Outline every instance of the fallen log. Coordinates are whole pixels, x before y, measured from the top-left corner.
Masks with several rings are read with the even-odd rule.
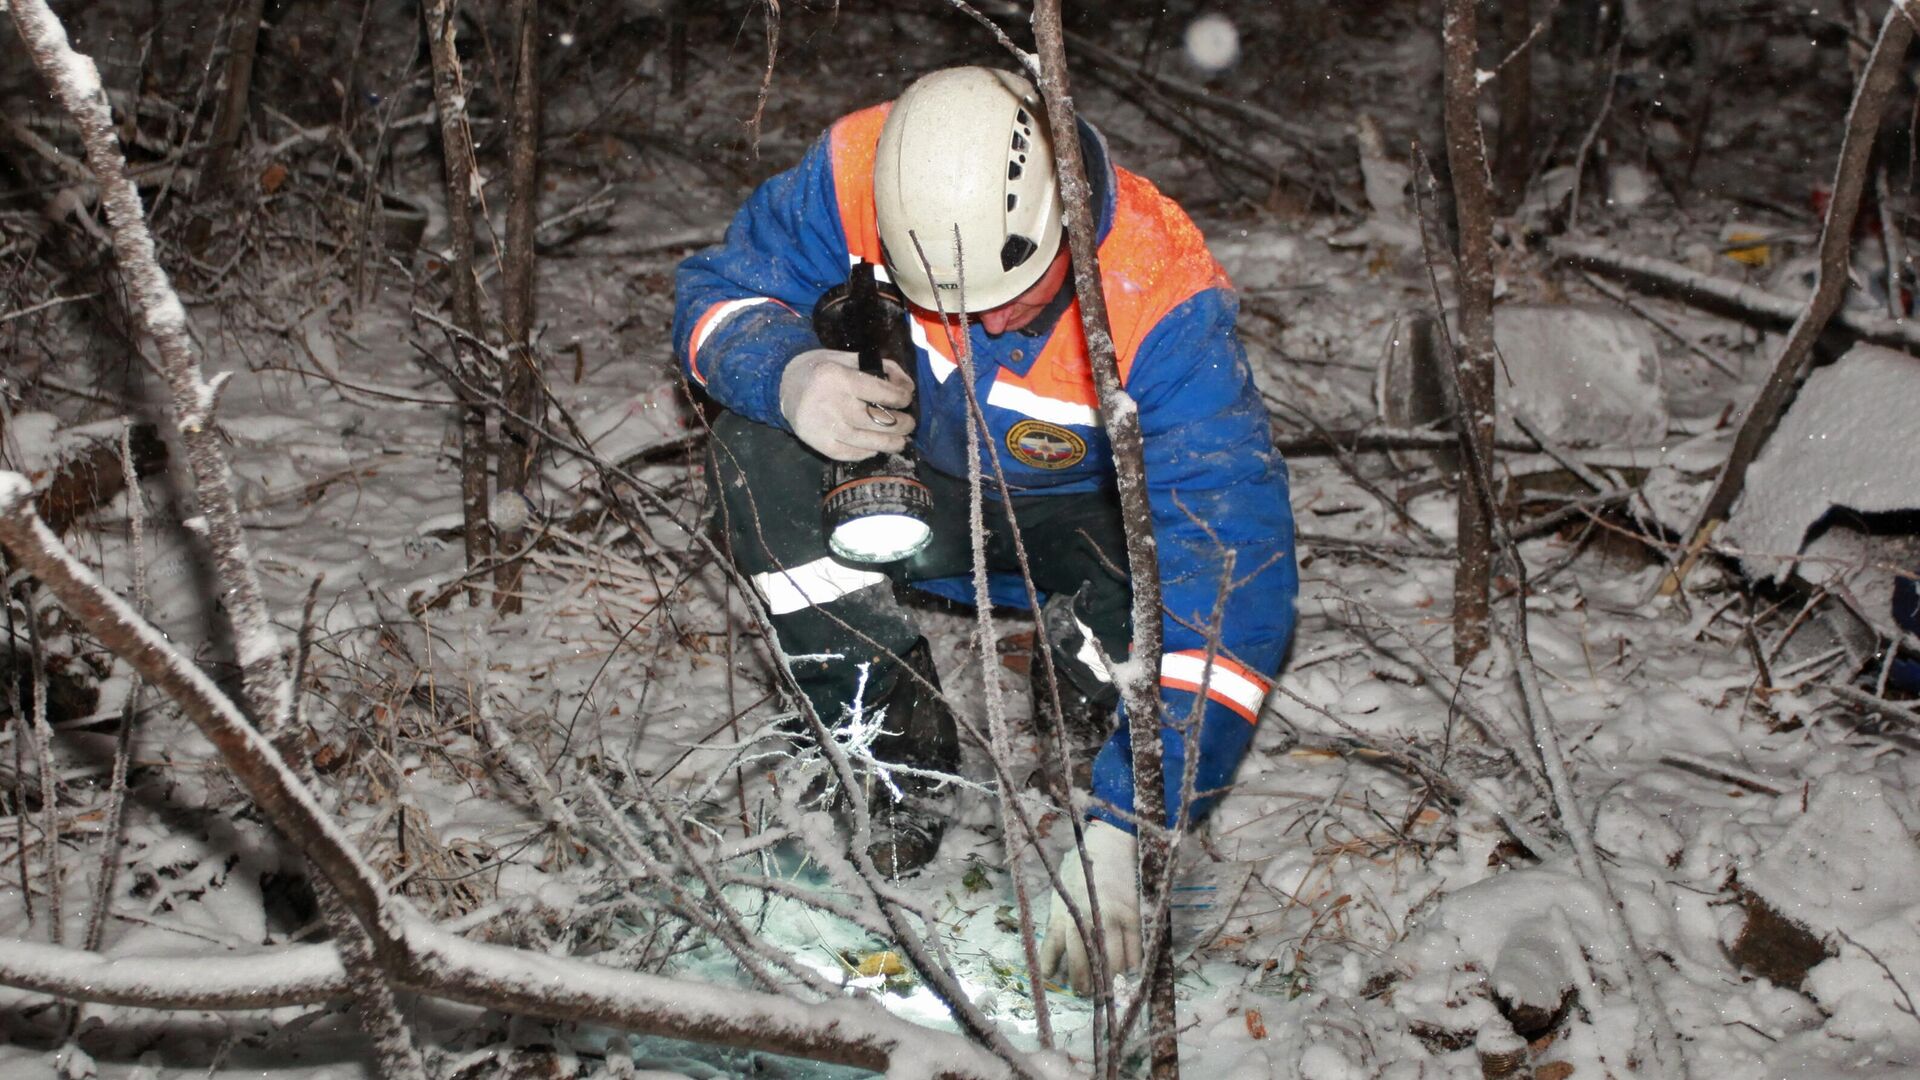
[[[65,462],[34,496],[37,511],[55,535],[63,535],[72,524],[109,503],[126,489],[121,460],[121,449],[117,441],[103,441],[84,453]],[[129,430],[129,442],[135,477],[144,478],[164,470],[168,460],[167,447],[153,424],[135,424]]]
[[[1457,446],[1457,436],[1450,432],[1400,429],[1325,430],[1307,433],[1276,424],[1272,426],[1275,450],[1288,458],[1336,455],[1340,453],[1381,452],[1396,450],[1444,450]],[[1496,441],[1496,449],[1536,454],[1539,448],[1531,441],[1507,439]]]
[[[1768,328],[1783,329],[1791,326],[1805,309],[1806,301],[1772,293],[1762,288],[1700,272],[1667,260],[1618,252],[1600,244],[1559,238],[1548,241],[1548,248],[1557,260],[1611,278],[1642,292],[1673,299],[1708,312]],[[1898,320],[1854,310],[1842,310],[1833,315],[1832,322],[1862,340],[1906,350],[1920,349],[1920,320]]]

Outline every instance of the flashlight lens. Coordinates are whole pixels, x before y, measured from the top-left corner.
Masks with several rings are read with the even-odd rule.
[[[853,518],[840,523],[832,532],[829,541],[834,553],[850,560],[878,563],[899,560],[917,553],[929,539],[931,530],[927,522],[905,514],[877,513]]]

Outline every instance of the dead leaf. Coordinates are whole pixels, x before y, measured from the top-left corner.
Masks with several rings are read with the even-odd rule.
[[[260,182],[263,191],[268,194],[274,194],[282,187],[288,175],[288,169],[282,164],[276,162],[271,164],[261,173]]]
[[[1268,1036],[1260,1011],[1255,1009],[1247,1009],[1244,1014],[1244,1018],[1249,1035],[1256,1040],[1263,1040]]]
[[[898,954],[891,950],[882,950],[867,955],[861,959],[857,966],[858,974],[864,977],[882,976],[893,977],[906,974],[906,969]]]

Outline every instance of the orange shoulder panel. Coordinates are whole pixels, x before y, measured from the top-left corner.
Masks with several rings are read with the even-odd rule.
[[[880,132],[891,106],[890,101],[845,116],[834,124],[830,133],[830,149],[839,214],[850,252],[866,262],[881,263],[881,246],[878,238],[873,183],[873,170]]]
[[[1225,272],[1207,250],[1203,236],[1183,210],[1146,179],[1116,167],[1118,203],[1114,224],[1100,250],[1102,276],[1122,381],[1129,379],[1133,362],[1144,339],[1167,313],[1208,287],[1231,287]],[[1043,397],[1070,403],[1092,405],[1097,399],[1077,300],[1062,316],[1038,361],[1024,377],[1003,369],[996,375],[997,381],[1018,385]]]
[[[1102,275],[1123,382],[1129,376],[1132,362],[1145,338],[1165,315],[1206,288],[1231,288],[1227,274],[1209,252],[1202,234],[1183,209],[1144,178],[1117,167],[1118,205],[1115,223],[1100,251]]]

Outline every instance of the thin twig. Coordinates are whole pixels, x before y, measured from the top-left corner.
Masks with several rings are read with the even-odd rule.
[[[32,602],[35,593],[29,591],[27,617],[33,697],[30,721],[23,727],[29,734],[39,776],[43,820],[41,840],[44,856],[44,879],[48,902],[48,939],[57,946],[64,942],[63,889],[61,878],[57,775],[52,760],[53,733],[47,718],[48,682],[43,637],[40,630],[40,618]]]
[[[1827,688],[1836,697],[1856,707],[1900,722],[1920,732],[1920,711],[1887,700],[1843,684],[1834,684]]]
[[[65,304],[92,300],[101,296],[97,292],[71,296],[57,296],[24,308],[0,314],[0,324],[35,314]]]
[[[110,911],[126,826],[126,788],[130,761],[134,718],[138,715],[144,682],[136,676],[131,681],[116,737],[113,769],[109,783],[108,804],[103,816],[106,838],[97,875],[93,904],[83,941],[85,950],[96,951],[101,947],[106,919]],[[129,556],[132,567],[132,606],[137,613],[144,611],[147,600],[146,567],[144,547],[144,501],[134,468],[130,426],[122,428],[121,449],[122,476],[128,506]]]
[[[1620,74],[1619,68],[1622,49],[1627,36],[1624,28],[1617,32],[1609,55],[1607,80],[1601,103],[1593,121],[1586,131],[1575,155],[1573,179],[1568,200],[1567,227],[1569,231],[1577,230],[1582,180],[1588,156],[1611,110]]]

